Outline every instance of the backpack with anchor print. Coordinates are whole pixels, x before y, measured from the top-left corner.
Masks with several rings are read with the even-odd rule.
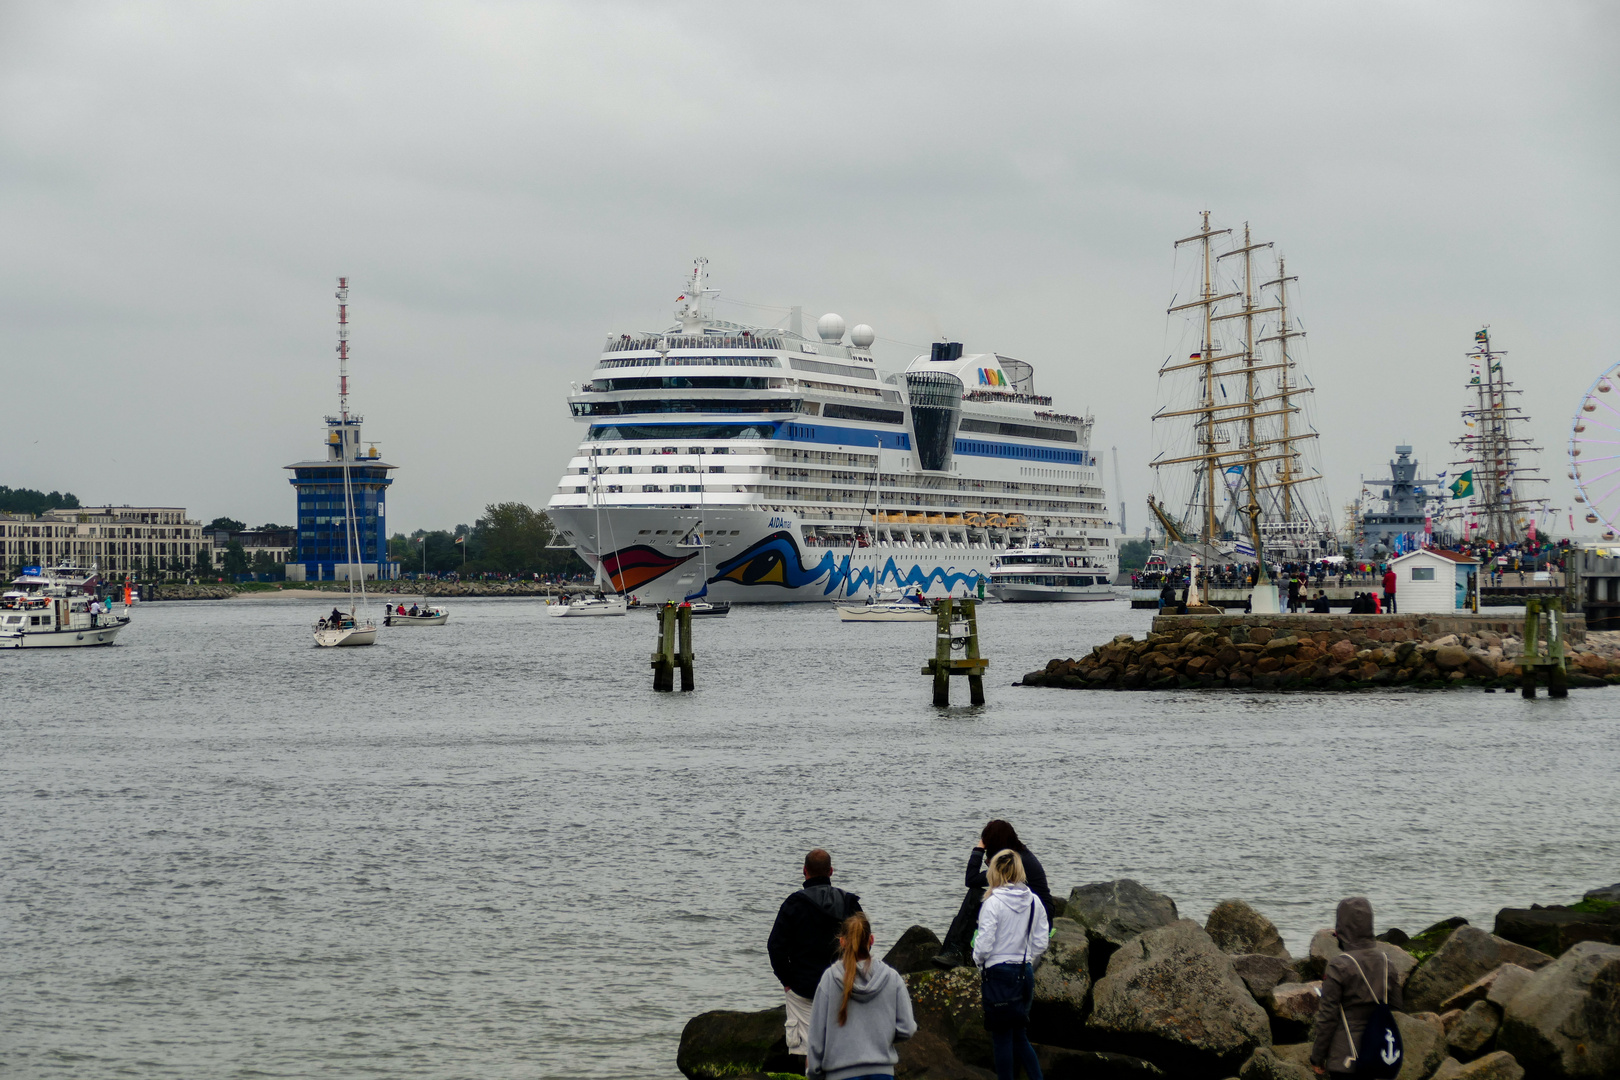
[[[1347,953],[1348,957],[1357,968],[1374,999],[1374,1007],[1367,1020],[1359,1048],[1352,1050],[1352,1057],[1346,1061],[1356,1075],[1381,1080],[1393,1080],[1399,1073],[1404,1060],[1402,1041],[1392,1010],[1388,1003],[1388,956],[1384,956],[1384,1000],[1379,1002],[1377,994],[1358,961]],[[1347,1036],[1351,1035],[1347,1017],[1341,1005],[1341,1019],[1345,1026]]]

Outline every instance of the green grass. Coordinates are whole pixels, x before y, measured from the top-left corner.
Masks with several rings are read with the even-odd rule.
[[[1608,912],[1620,906],[1620,902],[1595,898],[1583,900],[1570,906],[1570,910],[1588,914],[1600,914]]]

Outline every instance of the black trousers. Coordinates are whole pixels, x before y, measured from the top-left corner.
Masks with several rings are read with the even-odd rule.
[[[965,957],[969,955],[973,933],[976,929],[978,917],[983,898],[983,889],[968,889],[958,912],[954,918],[943,942],[943,951],[955,950]]]

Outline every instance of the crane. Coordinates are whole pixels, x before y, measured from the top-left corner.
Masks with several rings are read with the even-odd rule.
[[[1147,504],[1150,511],[1157,519],[1164,530],[1168,542],[1185,542],[1185,537],[1179,525],[1150,494],[1147,498]]]
[[[1116,491],[1120,504],[1120,522],[1119,526],[1121,534],[1128,534],[1126,509],[1127,505],[1120,472],[1118,452],[1117,447],[1111,447],[1110,451],[1112,458],[1116,481]]]

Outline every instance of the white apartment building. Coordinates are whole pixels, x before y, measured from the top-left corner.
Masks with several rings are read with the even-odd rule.
[[[212,559],[212,547],[199,522],[188,518],[184,508],[113,506],[50,510],[40,515],[0,513],[0,565],[10,572],[27,565],[47,566],[65,563],[98,570],[107,577],[122,576],[152,569],[165,573],[175,569],[177,564],[187,570],[196,568],[199,550]]]

